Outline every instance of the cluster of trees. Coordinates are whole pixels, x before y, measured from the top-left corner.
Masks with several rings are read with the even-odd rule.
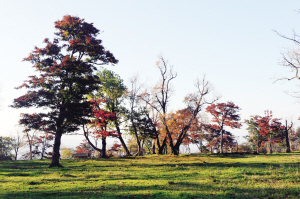
[[[300,140],[300,131],[299,127],[296,131],[293,127],[293,123],[288,124],[287,119],[283,125],[279,118],[273,118],[272,111],[266,110],[264,116],[253,116],[248,120],[244,120],[248,127],[247,129],[249,133],[248,140],[250,144],[252,149],[257,153],[262,152],[266,152],[271,153],[275,150],[276,152],[280,152],[284,149],[288,153],[294,150],[298,150],[298,144]]]
[[[241,124],[238,112],[240,108],[232,102],[222,103],[217,103],[218,97],[212,96],[210,84],[204,77],[196,82],[194,92],[189,94],[184,98],[185,108],[174,111],[169,111],[169,105],[172,94],[171,83],[177,76],[172,66],[161,56],[156,64],[160,74],[160,79],[153,88],[147,89],[138,84],[137,78],[132,79],[129,88],[125,86],[122,79],[112,71],[97,66],[118,64],[118,61],[111,52],[105,49],[101,40],[97,38],[100,32],[92,23],[88,23],[78,17],[67,15],[55,22],[56,36],[52,41],[46,38],[44,48],[36,47],[24,60],[32,63],[38,74],[32,76],[16,89],[24,88],[28,90],[26,94],[14,100],[12,107],[17,108],[26,108],[30,107],[43,109],[40,113],[29,114],[25,113],[21,115],[20,123],[23,127],[30,150],[29,155],[31,160],[36,154],[42,157],[51,157],[52,161],[50,167],[54,166],[59,167],[61,136],[66,133],[73,133],[79,130],[83,131],[85,139],[74,151],[64,149],[62,153],[67,157],[72,153],[89,153],[96,152],[103,158],[116,154],[130,155],[142,155],[146,153],[159,154],[171,153],[177,156],[180,152],[180,147],[196,144],[201,152],[208,151],[221,153],[231,151],[238,147],[234,137],[225,127],[240,128]],[[282,139],[285,131],[285,139],[289,141],[288,132],[292,128],[282,126],[278,119],[273,119],[269,111],[265,117],[255,116],[245,122],[249,125],[250,139],[258,153],[263,146],[268,146],[269,152],[272,152],[272,144],[277,143]],[[118,140],[111,148],[107,150],[107,138],[114,138]],[[212,117],[212,124],[206,119],[204,112]],[[42,136],[35,136],[33,132],[44,132]],[[131,135],[127,143],[125,142],[124,135]],[[48,147],[53,147],[52,153],[47,153]],[[101,139],[101,145],[97,144]]]
[[[24,61],[30,61],[39,74],[32,76],[16,89],[25,88],[29,90],[26,94],[14,100],[12,107],[17,108],[29,107],[40,108],[44,110],[38,113],[30,114],[25,113],[21,115],[20,124],[25,128],[24,133],[40,131],[48,135],[53,135],[54,140],[51,166],[61,166],[59,162],[61,137],[65,133],[71,133],[83,129],[85,138],[91,147],[100,153],[102,157],[107,157],[106,138],[113,137],[118,139],[127,156],[131,155],[123,137],[125,131],[132,135],[137,144],[137,156],[144,153],[143,147],[151,145],[152,153],[164,154],[169,147],[172,154],[178,155],[180,147],[183,143],[188,144],[205,132],[209,132],[212,147],[219,145],[221,154],[223,150],[223,143],[229,143],[229,137],[234,138],[231,134],[222,129],[226,125],[235,128],[239,128],[240,124],[232,125],[229,120],[238,120],[239,116],[227,117],[230,112],[224,109],[225,113],[210,112],[215,118],[216,125],[207,125],[202,122],[199,114],[206,105],[215,103],[218,98],[209,97],[211,90],[208,82],[205,78],[197,81],[195,91],[185,97],[186,108],[171,113],[168,109],[171,93],[170,83],[177,75],[165,59],[161,57],[157,63],[157,67],[160,71],[161,77],[156,86],[149,90],[142,91],[136,79],[132,79],[131,86],[128,90],[120,77],[107,69],[98,70],[97,65],[115,64],[119,62],[113,54],[104,48],[101,40],[97,38],[99,30],[94,27],[92,23],[88,23],[78,17],[68,15],[55,22],[56,36],[52,42],[46,38],[43,42],[47,45],[43,48],[36,47]],[[99,137],[102,141],[101,148],[96,145]],[[117,150],[120,146],[116,144],[113,148]],[[28,137],[29,145],[33,144]],[[30,155],[34,154],[30,147]],[[233,109],[237,108],[233,105]]]
[[[48,149],[52,148],[53,135],[50,135],[43,132],[30,132],[26,131],[23,135],[18,134],[14,136],[0,136],[0,160],[15,159],[13,160],[22,159],[26,159],[30,160],[35,159],[42,159],[49,158],[51,157],[51,153]],[[21,159],[19,156],[21,150]]]

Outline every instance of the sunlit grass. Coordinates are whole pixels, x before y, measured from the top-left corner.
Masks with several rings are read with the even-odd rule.
[[[117,158],[102,160],[93,160],[89,159],[81,160],[60,160],[65,168],[48,168],[49,160],[23,161],[12,162],[6,161],[0,163],[0,193],[2,198],[244,198],[300,198],[300,170],[299,166],[300,152],[290,154],[254,155],[193,155],[171,156],[166,155],[160,156],[150,156],[131,158]]]

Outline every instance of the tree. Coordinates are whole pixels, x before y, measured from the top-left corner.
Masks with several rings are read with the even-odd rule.
[[[286,146],[286,153],[290,153],[291,151],[289,136],[289,132],[291,129],[293,125],[292,121],[290,125],[288,126],[287,120],[286,119],[286,123],[284,131]]]
[[[12,139],[13,138],[9,137],[0,136],[0,160],[11,160],[12,154],[11,154],[13,142],[12,143]]]
[[[127,156],[130,156],[130,153],[122,136],[120,128],[121,120],[124,116],[126,111],[122,104],[125,97],[126,86],[123,84],[123,80],[118,75],[111,71],[106,69],[103,69],[97,72],[97,74],[101,83],[98,88],[96,92],[89,94],[89,98],[97,104],[93,104],[94,117],[94,121],[87,125],[83,125],[84,134],[86,138],[93,148],[100,153],[102,157],[106,157],[106,149],[104,150],[97,148],[97,143],[94,145],[90,140],[89,135],[94,135],[94,138],[102,137],[102,148],[106,148],[106,137],[112,135],[113,137],[117,137],[120,141],[125,152]],[[110,127],[116,129],[116,131],[110,131],[111,133],[110,135],[106,135],[105,137],[101,136],[101,131],[94,122],[100,119],[107,120],[105,126],[107,127],[108,123]],[[98,114],[97,116],[94,114],[98,112],[106,113],[101,116],[108,116],[109,114],[114,117],[112,117],[105,119]],[[93,133],[89,133],[91,127],[94,128]],[[102,128],[101,125],[98,127]]]
[[[88,155],[89,156],[91,156],[93,149],[92,147],[86,139],[84,141],[77,146],[76,145],[75,153],[80,153],[78,154],[83,153],[84,153]]]
[[[272,153],[272,144],[276,143],[280,143],[283,139],[283,137],[285,126],[283,126],[280,122],[278,118],[273,118],[272,111],[266,110],[265,112],[265,116],[263,117],[259,116],[254,118],[256,123],[257,123],[259,128],[259,132],[264,139],[265,140],[261,143],[267,145],[268,153]]]
[[[115,131],[111,131],[107,130],[109,122],[111,122],[117,119],[116,114],[113,112],[106,111],[100,108],[100,105],[102,101],[103,100],[99,99],[97,101],[91,100],[91,102],[93,106],[93,114],[95,119],[94,119],[90,122],[88,126],[83,126],[84,134],[88,142],[93,148],[101,153],[101,158],[105,158],[107,157],[106,152],[106,138],[109,136],[117,137]],[[97,137],[101,137],[102,139],[102,150],[100,150],[91,143],[88,136],[88,135],[92,133]]]
[[[139,97],[154,110],[158,113],[161,123],[165,126],[167,131],[168,131],[167,126],[167,120],[166,118],[169,99],[171,95],[171,88],[170,84],[173,79],[176,78],[177,74],[173,72],[173,66],[170,66],[166,60],[161,56],[157,62],[156,65],[160,72],[161,78],[160,80],[152,90],[151,93],[146,91],[142,94]],[[161,145],[158,139],[157,140],[157,144],[159,148],[159,154],[162,154],[163,149],[164,149],[167,142],[167,137],[171,138],[170,142],[172,142],[171,134],[167,133],[164,137]]]
[[[52,134],[45,132],[44,132],[40,135],[35,137],[35,143],[37,147],[37,150],[40,146],[40,149],[41,150],[37,151],[40,155],[41,156],[40,159],[47,158],[47,159],[51,158],[52,154],[52,153],[47,151],[47,149],[52,147],[54,146],[50,143],[54,140],[54,136]]]
[[[12,141],[12,148],[14,152],[15,156],[14,154],[14,157],[16,161],[18,156],[19,150],[20,148],[24,146],[24,141],[22,137],[18,131],[17,134],[17,135],[12,137],[11,139]]]
[[[185,138],[193,122],[204,105],[208,103],[212,103],[218,99],[213,99],[209,102],[205,99],[210,92],[211,91],[209,82],[205,80],[205,76],[202,81],[198,80],[195,85],[197,90],[193,93],[189,94],[185,97],[186,109],[190,111],[191,116],[187,122],[182,126],[179,134],[177,139],[173,141],[172,133],[168,126],[168,113],[167,109],[169,104],[170,98],[172,91],[170,86],[170,82],[175,78],[176,78],[177,74],[172,71],[172,67],[161,56],[160,59],[157,63],[157,66],[160,72],[161,76],[161,80],[157,84],[152,90],[151,94],[147,92],[139,96],[142,100],[148,104],[151,108],[157,112],[159,116],[160,124],[164,129],[166,136],[165,135],[161,146],[158,141],[159,151],[160,155],[168,140],[173,155],[178,155],[180,146]]]
[[[47,37],[44,41],[47,47],[41,48],[36,47],[24,61],[29,61],[40,75],[30,76],[28,80],[18,88],[27,88],[29,91],[24,95],[14,100],[12,107],[17,108],[27,107],[44,108],[40,113],[31,114],[24,114],[20,121],[26,128],[44,131],[55,134],[52,159],[50,167],[59,167],[63,166],[59,162],[59,152],[62,134],[69,133],[79,130],[78,126],[88,122],[88,119],[91,114],[92,108],[89,101],[86,100],[86,95],[98,89],[99,79],[94,73],[97,69],[96,65],[115,64],[118,62],[113,55],[103,47],[101,40],[96,38],[100,31],[94,27],[92,23],[88,23],[78,17],[67,15],[63,19],[55,22],[55,28],[59,31],[54,34],[57,36],[51,43]]]
[[[300,66],[300,56],[299,52],[300,42],[300,37],[295,32],[292,37],[288,37],[279,33],[275,31],[279,36],[285,39],[289,40],[293,42],[295,46],[294,48],[290,49],[285,53],[282,53],[282,60],[281,64],[282,66],[290,68],[294,74],[294,76],[289,77],[285,77],[277,79],[278,80],[291,80],[296,79],[300,80],[299,72]]]
[[[36,139],[35,139],[37,135],[37,130],[34,130],[26,129],[22,132],[24,133],[24,137],[27,139],[26,142],[29,148],[29,152],[23,155],[23,157],[28,158],[31,160],[33,160],[33,158],[36,153],[33,152],[34,149],[33,149],[36,144]]]
[[[221,135],[220,140],[220,153],[223,154],[223,132],[224,126],[228,126],[232,128],[232,129],[241,127],[241,123],[239,122],[240,118],[240,116],[236,113],[241,109],[232,102],[226,102],[228,103],[224,103],[212,104],[206,108],[206,111],[210,113],[213,116],[212,121],[218,124],[212,125],[212,128],[219,130]]]
[[[249,142],[253,144],[257,154],[259,151],[261,147],[262,141],[263,143],[263,138],[259,131],[260,130],[258,124],[255,119],[256,118],[260,117],[258,116],[250,116],[252,117],[248,120],[245,120],[245,122],[248,126],[247,128],[249,135],[250,136],[247,136]]]
[[[135,139],[137,143],[138,149],[136,155],[141,155],[143,154],[141,145],[141,141],[138,132],[138,128],[135,118],[139,117],[142,112],[141,110],[139,111],[136,110],[137,105],[139,104],[139,100],[141,100],[137,97],[139,96],[139,92],[142,86],[138,86],[137,83],[137,77],[133,77],[131,80],[131,89],[129,90],[127,95],[129,99],[129,114],[128,114],[130,122],[131,122],[131,132],[133,132],[135,136]]]
[[[70,148],[69,148],[63,147],[65,148],[61,148],[60,152],[61,154],[61,158],[64,159],[71,159],[73,154],[75,153],[74,149]]]
[[[96,94],[93,97],[93,99],[97,99],[99,98],[103,99],[103,109],[110,112],[115,113],[115,114],[117,118],[113,120],[111,124],[116,130],[117,137],[120,141],[125,152],[127,156],[131,156],[131,155],[122,136],[120,125],[123,123],[122,118],[125,118],[124,117],[126,110],[124,106],[123,105],[125,97],[125,94],[127,89],[123,82],[123,81],[120,76],[116,74],[112,71],[105,69],[101,70],[97,74],[99,78],[102,83]]]

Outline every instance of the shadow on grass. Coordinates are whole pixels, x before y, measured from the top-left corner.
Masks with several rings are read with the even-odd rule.
[[[38,190],[40,185],[32,184],[32,188],[27,191],[11,192],[5,193],[0,197],[7,198],[222,198],[241,198],[245,199],[252,198],[299,198],[299,188],[293,188],[289,187],[283,188],[253,188],[227,187],[226,184],[213,184],[213,185],[201,183],[193,183],[175,182],[172,184],[144,186],[123,184],[125,185],[117,185],[97,186],[93,188],[87,187],[80,187],[64,189],[62,188],[55,191],[47,190]]]

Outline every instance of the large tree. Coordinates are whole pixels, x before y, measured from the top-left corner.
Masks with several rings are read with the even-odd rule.
[[[55,134],[52,159],[50,167],[56,166],[61,167],[59,160],[59,151],[62,134],[77,131],[79,125],[88,122],[88,117],[90,116],[92,108],[89,101],[86,100],[86,95],[97,89],[99,83],[98,78],[94,73],[97,69],[96,65],[115,64],[118,62],[113,55],[103,47],[101,40],[96,38],[99,33],[98,29],[94,27],[92,23],[88,23],[78,17],[67,15],[63,19],[55,22],[55,28],[59,31],[55,33],[56,37],[52,42],[46,38],[44,41],[47,47],[41,48],[36,47],[24,61],[30,61],[39,74],[34,76],[30,76],[28,80],[18,88],[27,88],[28,92],[24,95],[14,100],[13,107],[18,108],[28,107],[43,108],[41,112],[33,114],[24,114],[19,122],[29,129],[35,129],[49,132]]]

